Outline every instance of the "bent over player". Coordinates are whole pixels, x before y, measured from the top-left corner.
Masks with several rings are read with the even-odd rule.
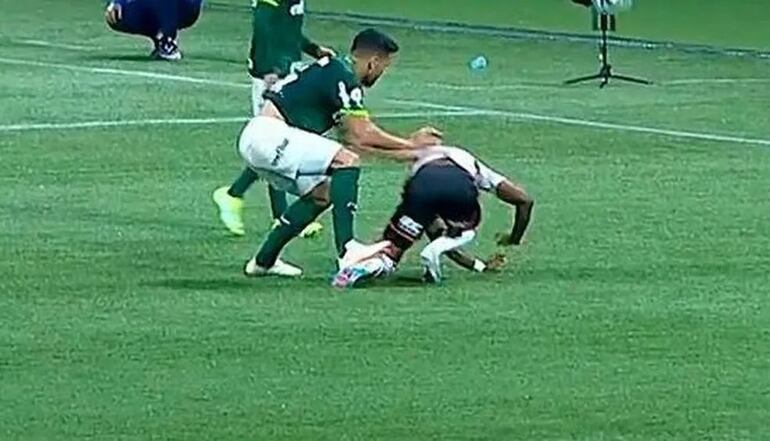
[[[338,287],[352,287],[372,278],[388,276],[393,273],[405,252],[427,232],[431,241],[420,254],[427,282],[439,282],[442,277],[440,258],[445,254],[466,269],[483,272],[489,263],[468,256],[460,249],[474,240],[481,218],[480,191],[492,192],[501,200],[515,207],[514,225],[510,233],[502,235],[497,242],[501,245],[519,245],[529,224],[534,201],[524,190],[487,166],[467,151],[459,148],[441,146],[423,150],[411,155],[415,161],[405,185],[401,201],[384,232],[383,239],[390,243],[383,251],[371,258],[363,260],[340,271],[335,278],[333,284]],[[492,263],[496,265],[500,263],[497,256]]]
[[[339,124],[346,144],[366,150],[410,151],[439,142],[440,134],[430,128],[421,129],[407,140],[384,132],[369,119],[364,103],[364,87],[372,87],[389,66],[399,47],[389,36],[370,28],[358,34],[352,43],[350,56],[337,58],[325,57],[282,80],[266,93],[266,103],[259,115],[252,119],[242,131],[238,144],[239,152],[249,167],[276,189],[286,191],[300,197],[283,214],[264,242],[258,253],[245,266],[246,275],[300,276],[302,269],[280,261],[279,255],[287,243],[298,235],[326,209],[332,206],[335,241],[341,269],[365,255],[370,256],[385,244],[366,246],[354,240],[354,214],[357,208],[360,159],[354,152],[321,135]]]
[[[265,102],[263,95],[271,86],[297,68],[301,61],[303,52],[316,59],[326,56],[335,56],[334,52],[313,42],[304,35],[303,28],[305,9],[305,0],[254,0],[252,11],[253,30],[249,55],[249,73],[252,78],[252,108],[254,117],[259,114]],[[247,166],[231,185],[217,189],[213,194],[213,198],[218,207],[220,219],[228,230],[237,237],[246,234],[243,219],[243,195],[257,179],[256,173]],[[287,198],[284,192],[268,186],[268,192],[273,219],[278,220],[287,207]],[[311,224],[304,233],[308,235],[314,234],[321,229],[320,224]]]

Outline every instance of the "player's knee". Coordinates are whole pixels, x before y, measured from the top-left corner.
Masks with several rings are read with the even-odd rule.
[[[535,202],[534,198],[533,198],[528,194],[525,193],[525,195],[523,205],[531,209],[534,206]]]
[[[361,164],[360,157],[355,153],[347,149],[342,149],[336,154],[331,167],[338,168],[344,168],[359,167]]]
[[[324,209],[328,208],[331,204],[329,184],[328,181],[317,186],[309,195],[313,202],[319,207]]]
[[[202,0],[187,0],[182,15],[180,22],[180,29],[186,29],[193,26],[197,22],[200,17],[202,8]]]

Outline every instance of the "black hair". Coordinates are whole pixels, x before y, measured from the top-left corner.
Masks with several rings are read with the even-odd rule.
[[[371,28],[359,32],[354,39],[351,48],[351,52],[354,52],[358,50],[363,50],[381,53],[390,55],[399,52],[399,45],[389,36],[379,31]]]

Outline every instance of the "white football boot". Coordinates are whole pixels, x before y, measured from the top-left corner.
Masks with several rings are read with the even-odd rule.
[[[251,277],[257,277],[274,276],[290,278],[297,278],[303,275],[303,270],[300,268],[282,261],[281,259],[277,259],[274,265],[269,268],[264,268],[257,264],[255,256],[244,265],[244,275]]]

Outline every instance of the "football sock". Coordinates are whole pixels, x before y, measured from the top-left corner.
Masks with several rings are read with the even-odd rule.
[[[274,219],[279,219],[286,211],[288,207],[287,198],[286,192],[276,189],[271,186],[268,186],[268,191],[272,214]]]
[[[243,198],[243,196],[248,189],[258,178],[257,173],[251,169],[247,167],[243,171],[230,187],[228,191],[228,194],[233,197],[239,198]]]
[[[309,197],[305,197],[297,200],[290,206],[280,218],[280,222],[276,227],[271,230],[256,256],[256,260],[257,264],[264,268],[269,268],[274,265],[282,250],[292,239],[296,237],[326,209],[318,205]]]
[[[336,248],[340,256],[344,254],[345,250],[345,244],[354,238],[354,215],[357,209],[359,186],[360,168],[341,168],[333,170],[331,175],[330,196],[333,207],[332,211],[333,217],[333,224]]]

